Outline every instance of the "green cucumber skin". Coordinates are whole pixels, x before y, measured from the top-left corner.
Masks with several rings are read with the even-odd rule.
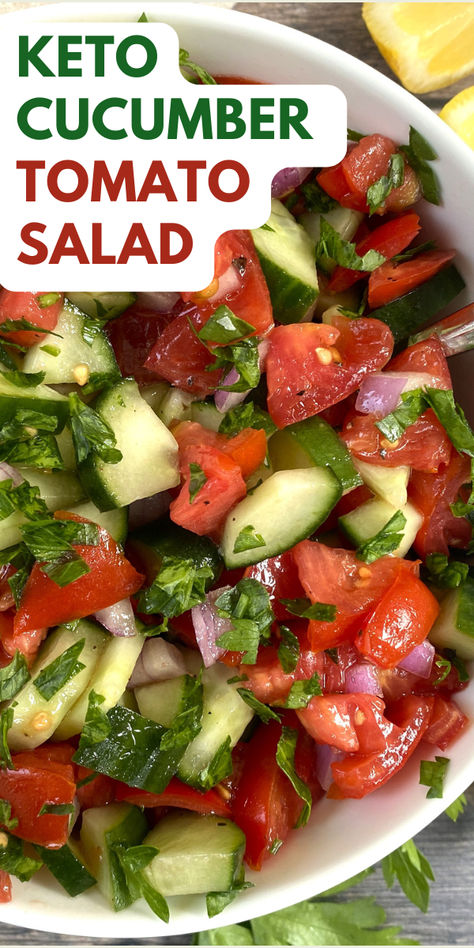
[[[452,264],[443,269],[428,281],[401,297],[369,313],[370,317],[382,320],[389,326],[396,342],[402,341],[415,331],[425,325],[430,320],[465,288],[465,283],[461,275],[455,266]]]
[[[147,821],[141,809],[126,803],[113,803],[106,806],[91,808],[84,811],[80,837],[80,847],[91,873],[96,876],[99,888],[114,910],[119,911],[128,907],[133,902],[117,855],[114,851],[114,845],[122,844],[127,847],[140,844],[148,829]]]
[[[274,316],[279,323],[286,324],[296,323],[302,321],[304,317],[317,298],[319,291],[303,285],[300,279],[291,277],[290,273],[285,273],[275,264],[257,250],[261,267],[269,290]]]
[[[0,427],[2,427],[15,416],[18,410],[33,410],[48,415],[52,415],[56,416],[58,422],[56,434],[62,431],[69,417],[69,404],[67,400],[62,398],[48,398],[32,395],[28,396],[24,394],[25,390],[18,389],[18,394],[8,395],[0,390]],[[25,391],[35,392],[34,388]]]
[[[116,318],[136,301],[136,294],[128,292],[99,292],[95,293],[81,292],[66,292],[67,299],[90,317],[96,319],[110,320]],[[97,306],[97,300],[101,306]]]
[[[325,466],[330,468],[338,479],[344,491],[349,491],[363,483],[362,479],[355,467],[350,454],[343,441],[324,419],[315,416],[286,427],[271,437],[269,444],[269,450],[272,458],[272,444],[273,438],[277,442],[287,436],[292,437],[305,453],[315,466]]]
[[[97,884],[95,878],[71,849],[70,845],[66,844],[59,849],[53,850],[38,845],[34,847],[46,867],[70,896],[75,897]]]

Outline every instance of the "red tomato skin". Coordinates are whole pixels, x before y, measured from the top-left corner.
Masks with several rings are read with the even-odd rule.
[[[432,250],[420,254],[412,259],[398,264],[389,260],[370,274],[368,284],[368,303],[370,308],[374,309],[383,306],[407,293],[425,282],[433,276],[455,256],[455,251],[446,251]]]
[[[12,898],[11,879],[8,873],[4,870],[0,870],[0,903],[6,903],[10,902]]]
[[[135,303],[117,318],[111,320],[106,324],[105,331],[112,345],[121,373],[125,377],[133,376],[140,385],[149,384],[156,381],[156,377],[144,364],[165,328],[173,321],[180,308],[174,308],[170,313],[162,314],[148,309],[139,303]]]
[[[380,225],[356,243],[356,251],[359,256],[363,256],[368,250],[375,250],[382,254],[387,260],[400,253],[408,247],[420,231],[421,227],[418,215],[413,212],[409,212]],[[328,283],[328,291],[336,293],[342,292],[360,280],[367,277],[367,272],[353,270],[337,265]]]
[[[253,578],[262,584],[269,594],[270,601],[276,620],[282,622],[292,622],[295,618],[279,600],[284,599],[291,599],[304,597],[305,593],[299,579],[298,571],[291,549],[278,556],[264,560],[247,568],[244,574],[246,578]]]
[[[44,340],[46,333],[55,329],[64,301],[63,294],[59,294],[59,300],[50,306],[42,308],[38,304],[37,299],[40,293],[35,294],[30,292],[14,292],[2,288],[0,292],[0,335],[19,345],[29,347]],[[1,325],[5,320],[17,320],[22,318],[44,330],[40,333],[32,330],[23,330],[16,332],[2,332]]]
[[[381,787],[402,768],[417,746],[428,726],[434,699],[408,696],[399,701],[391,710],[395,712],[396,720],[387,736],[386,747],[382,752],[359,756],[350,756],[331,765],[334,782],[328,793],[328,797],[361,798]]]
[[[221,370],[207,370],[214,361],[214,357],[195,334],[201,327],[197,319],[196,307],[190,304],[187,311],[177,316],[166,326],[150,352],[144,366],[153,376],[164,379],[183,390],[197,395],[206,396],[215,390],[219,384],[222,374]],[[190,326],[190,320],[195,329]]]
[[[24,655],[30,663],[33,660],[38,650],[41,643],[47,635],[47,628],[32,629],[24,633],[17,632],[14,627],[15,619],[15,614],[12,609],[7,612],[0,613],[0,636],[3,650],[7,659],[4,664],[8,664],[17,651]]]
[[[267,440],[263,429],[245,428],[232,438],[205,428],[197,422],[185,421],[177,425],[173,430],[173,434],[179,446],[181,452],[190,445],[207,445],[216,448],[233,459],[241,467],[242,476],[246,479],[256,470],[265,459],[267,450]]]
[[[324,653],[316,653],[309,644],[307,634],[308,620],[300,620],[291,622],[291,631],[297,636],[299,643],[299,652],[298,661],[294,671],[285,673],[279,660],[277,646],[272,645],[260,647],[258,654],[257,661],[254,665],[241,664],[241,672],[247,674],[248,682],[244,686],[249,688],[260,701],[270,704],[279,703],[284,703],[294,682],[298,680],[308,680],[315,672],[322,676],[324,668]]]
[[[307,707],[296,712],[299,719],[310,735],[318,743],[328,744],[347,753],[370,753],[383,750],[387,744],[383,728],[385,720],[383,714],[385,705],[382,699],[366,694],[337,694],[316,696],[312,698]]]
[[[20,605],[14,620],[14,636],[27,635],[39,628],[46,628],[89,615],[137,592],[143,582],[144,577],[136,571],[123,554],[120,547],[103,528],[99,528],[99,546],[78,546],[74,547],[90,568],[90,572],[61,589],[35,564],[24,588]],[[86,523],[85,519],[65,511],[57,511],[54,518]]]
[[[88,782],[77,788],[77,797],[81,810],[85,810],[92,807],[104,806],[114,801],[115,797],[115,782],[109,777],[103,774],[97,774]],[[76,767],[77,777],[77,783],[91,776],[94,772],[86,768],[79,765]]]
[[[440,340],[437,336],[433,336],[408,347],[392,359],[386,370],[400,372],[404,371],[426,373],[432,375],[432,387],[440,388],[448,390],[452,388],[452,381],[448,363]]]
[[[363,656],[384,668],[394,667],[426,638],[439,612],[439,604],[428,588],[415,576],[406,570],[397,577],[380,601],[360,634],[355,641],[356,646]]]
[[[170,508],[170,517],[172,521],[199,535],[212,534],[219,532],[229,511],[246,493],[246,488],[239,465],[230,457],[213,447],[191,445],[181,452],[180,463],[181,471],[184,481],[179,494],[172,502]],[[191,501],[189,487],[191,478],[190,467],[192,463],[197,463],[208,479]]]
[[[342,168],[342,161],[338,164],[324,169],[316,175],[316,180],[323,190],[345,207],[360,211],[365,212],[366,208],[366,199],[365,194],[355,194],[350,189]]]
[[[451,455],[452,447],[446,432],[430,408],[411,425],[406,430],[397,442],[389,443],[376,426],[377,417],[373,414],[359,415],[352,412],[347,418],[341,435],[351,453],[360,459],[384,467],[395,467],[408,464],[414,471],[420,471],[432,474],[448,463]]]
[[[146,808],[162,806],[169,807],[176,807],[204,814],[213,814],[224,817],[231,817],[231,812],[229,804],[214,788],[205,792],[201,792],[173,777],[165,790],[161,793],[157,794],[136,788],[131,788],[121,783],[117,783],[115,789],[115,799],[119,802],[123,801]]]
[[[76,790],[75,783],[71,778],[72,768],[67,765],[39,759],[38,765],[34,765],[34,753],[13,755],[12,760],[15,770],[0,770],[0,796],[11,804],[11,816],[18,819],[18,825],[11,830],[12,834],[29,842],[55,849],[60,847],[66,843],[69,831],[69,815],[49,814],[38,815],[43,803],[62,804],[69,804],[73,803]]]
[[[444,751],[457,739],[468,722],[468,718],[453,700],[447,700],[439,695],[435,695],[432,713],[429,725],[424,735],[424,739],[427,743],[435,745],[440,749]]]
[[[396,144],[388,137],[378,134],[373,134],[362,138],[346,155],[342,162],[342,170],[348,186],[351,192],[365,198],[368,188],[388,171],[390,156],[396,152]]]
[[[461,489],[470,479],[470,465],[468,457],[459,455],[452,447],[449,463],[443,466],[438,473],[431,474],[414,471],[409,481],[408,490],[409,499],[414,503],[424,516],[424,521],[415,538],[414,547],[418,554],[424,558],[430,553],[438,552],[449,555],[449,545],[461,548],[468,547],[472,534],[472,527],[466,518],[454,516],[449,505],[455,502]]]
[[[362,318],[353,321],[343,316],[334,317],[333,325],[309,323],[280,326],[274,329],[269,336],[270,346],[267,362],[268,409],[274,422],[281,428],[309,417],[344,399],[358,388],[364,376],[383,367],[389,361],[393,348],[393,337],[388,327],[380,321]],[[326,349],[335,345],[343,363],[325,365],[320,362],[315,352],[319,347]]]

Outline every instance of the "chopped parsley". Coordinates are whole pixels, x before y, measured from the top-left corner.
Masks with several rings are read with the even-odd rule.
[[[420,784],[430,787],[426,795],[428,799],[443,797],[444,782],[449,764],[449,759],[441,756],[436,756],[434,760],[422,760],[420,763]]]
[[[285,624],[280,624],[279,628],[280,634],[280,643],[278,649],[278,659],[285,674],[290,674],[295,670],[298,663],[300,651],[300,645],[297,637]]]
[[[86,666],[77,660],[83,649],[86,639],[82,639],[67,649],[40,672],[33,682],[36,689],[43,698],[48,701],[59,691]]]
[[[320,676],[315,672],[310,679],[298,680],[293,683],[285,703],[285,707],[291,709],[298,709],[305,708],[313,697],[322,695]]]
[[[250,689],[244,688],[237,688],[238,693],[242,699],[258,716],[262,722],[266,724],[273,720],[280,722],[280,717],[274,710],[258,700]]]
[[[201,66],[193,62],[189,57],[189,53],[184,49],[180,47],[179,56],[179,65],[184,78],[193,83],[199,82],[202,84],[216,84],[215,79]]]
[[[251,401],[247,401],[229,410],[224,416],[219,428],[219,433],[224,433],[230,436],[238,434],[245,428],[263,429],[268,439],[278,428],[271,419],[269,414]]]
[[[291,614],[304,618],[321,621],[334,621],[337,613],[336,605],[316,602],[312,604],[308,598],[283,599],[279,600]]]
[[[191,559],[165,555],[162,559],[160,569],[151,586],[141,592],[139,598],[139,610],[147,614],[161,614],[167,618],[178,616],[204,601],[207,589],[214,577],[214,572],[210,565],[203,563],[199,564]]]
[[[306,824],[310,816],[312,804],[312,799],[310,790],[308,786],[298,775],[295,768],[295,754],[298,737],[298,731],[287,726],[283,726],[281,736],[277,746],[276,757],[276,761],[281,770],[288,778],[297,794],[303,801],[303,805],[301,813],[295,826],[299,827]]]
[[[189,465],[190,480],[189,485],[189,503],[192,503],[203,486],[204,486],[208,479],[202,468],[197,463],[191,462]]]
[[[382,176],[369,187],[367,191],[367,203],[369,207],[369,216],[382,206],[391,192],[401,186],[404,180],[404,158],[400,153],[391,154],[387,174]]]
[[[438,158],[437,153],[427,141],[417,130],[410,126],[409,139],[409,144],[401,146],[400,150],[405,154],[408,162],[415,172],[419,180],[424,198],[432,204],[439,205],[441,199],[439,183],[436,174],[429,163]]]
[[[7,665],[0,669],[0,701],[10,700],[17,694],[30,678],[30,674],[28,668],[25,657],[17,650],[13,658]]]
[[[370,249],[361,257],[356,250],[356,244],[345,240],[339,234],[325,218],[321,216],[320,229],[320,238],[316,250],[316,261],[328,257],[339,265],[354,270],[366,272],[371,272],[385,262],[385,257],[375,250]]]
[[[198,333],[198,337],[202,342],[207,343],[227,344],[235,342],[255,332],[254,326],[236,316],[228,306],[224,305],[220,305],[210,317],[206,323]]]
[[[403,538],[403,531],[406,524],[406,518],[402,511],[398,510],[381,529],[378,533],[373,536],[360,545],[356,551],[357,558],[368,564],[372,563],[379,558],[395,551],[400,544]]]
[[[427,580],[432,583],[441,588],[456,588],[464,584],[469,572],[469,566],[467,563],[448,559],[447,555],[439,553],[434,553],[426,555],[425,566],[427,573]]]
[[[69,398],[71,432],[77,460],[79,466],[93,453],[106,463],[118,463],[122,458],[122,454],[116,447],[116,436],[110,427],[95,410],[81,401],[77,393],[70,393]]]
[[[249,550],[260,548],[265,546],[265,541],[261,534],[257,533],[252,525],[247,525],[241,530],[236,538],[233,549],[234,554],[240,553]]]
[[[268,640],[274,617],[271,607],[268,593],[261,583],[252,578],[244,578],[238,582],[234,588],[222,594],[215,602],[215,607],[220,617],[232,620],[232,628],[221,635],[217,640],[217,645],[228,650],[244,652],[242,662],[248,664],[255,664],[259,645],[261,640]]]

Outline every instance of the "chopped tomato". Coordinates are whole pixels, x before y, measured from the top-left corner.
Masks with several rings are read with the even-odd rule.
[[[413,424],[408,427],[397,441],[391,442],[382,434],[376,425],[377,417],[373,414],[358,415],[351,411],[344,425],[342,436],[351,453],[362,460],[385,467],[397,467],[401,465],[408,465],[414,470],[433,474],[449,462],[452,448],[451,443],[445,431],[432,410],[428,408]]]
[[[147,384],[156,381],[156,377],[144,364],[163,331],[173,320],[181,307],[174,307],[170,313],[158,313],[137,302],[118,317],[107,322],[105,330],[111,343],[121,372],[124,377],[133,376],[139,384]]]
[[[56,585],[40,568],[39,564],[35,563],[23,591],[20,605],[14,620],[14,638],[18,637],[18,648],[23,642],[22,635],[38,634],[34,630],[50,627],[89,615],[134,594],[142,586],[143,578],[125,557],[121,549],[104,528],[99,527],[99,542],[97,546],[74,546],[89,568],[89,572],[63,588]],[[57,511],[54,516],[58,519],[73,520],[77,522],[88,522],[83,518],[65,511]]]
[[[361,798],[381,787],[402,768],[417,746],[428,726],[432,710],[433,698],[424,698],[411,695],[401,699],[392,709],[396,721],[387,731],[385,749],[379,752],[360,756],[349,756],[343,760],[335,762],[331,765],[334,783],[328,793],[329,797]]]
[[[297,712],[297,716],[312,738],[318,743],[328,744],[343,751],[354,753],[359,752],[365,754],[383,750],[386,744],[385,730],[389,724],[383,715],[385,705],[382,699],[368,694],[339,694],[316,696],[312,698],[307,707]]]
[[[367,213],[369,209],[367,202],[367,189],[388,171],[390,157],[396,150],[396,144],[390,139],[381,135],[364,136],[357,144],[350,144],[346,156],[338,165],[327,168],[318,173],[317,180],[321,187],[343,206]],[[405,162],[403,183],[390,193],[376,213],[380,214],[389,211],[399,211],[415,202],[420,197],[420,187],[418,179],[412,168]]]
[[[389,260],[370,274],[368,285],[368,302],[371,309],[381,307],[414,289],[432,277],[447,263],[455,256],[455,250],[449,251],[430,250],[420,254],[407,261],[399,263]]]
[[[63,304],[63,294],[55,293],[44,293],[16,292],[0,289],[0,335],[18,345],[29,347],[44,340],[46,333],[55,329]],[[39,332],[32,330],[22,330],[11,332],[2,331],[1,324],[8,320],[16,321],[23,319],[38,327]],[[52,303],[45,306],[41,304],[48,301],[48,298],[52,299]]]
[[[83,781],[88,781],[77,787],[77,797],[81,810],[99,806],[104,806],[114,801],[115,797],[115,782],[109,777],[103,774],[95,773],[87,768],[81,766],[77,766],[77,783],[79,784]]]
[[[457,738],[469,720],[453,700],[447,700],[437,694],[434,699],[434,703],[431,718],[423,739],[427,742],[435,745],[442,750],[446,750]]]
[[[170,508],[170,518],[177,524],[199,535],[214,534],[219,531],[229,511],[247,492],[239,465],[230,457],[213,447],[195,445],[191,445],[181,452],[180,465],[184,481],[179,494],[172,502]],[[202,471],[206,479],[195,495],[190,497],[191,464],[196,464]]]
[[[362,631],[355,641],[356,646],[364,657],[385,668],[389,668],[395,666],[426,638],[439,612],[439,604],[431,592],[416,576],[405,570],[397,576],[378,604]]]
[[[244,686],[249,688],[261,702],[272,704],[277,703],[283,703],[286,699],[293,683],[298,680],[308,680],[315,672],[322,676],[324,665],[324,657],[322,653],[316,653],[311,647],[308,641],[307,632],[308,620],[298,620],[291,623],[291,630],[297,637],[299,644],[299,651],[298,660],[294,671],[285,673],[278,656],[277,645],[260,646],[256,664],[252,665],[241,664],[241,671],[246,674],[248,681]]]
[[[146,808],[159,806],[176,807],[204,814],[214,814],[224,817],[230,817],[231,813],[228,803],[215,788],[209,790],[205,792],[201,792],[173,777],[164,791],[158,794],[135,788],[131,788],[121,783],[116,783],[115,794],[115,799],[120,802],[124,801],[137,806],[141,806]]]
[[[181,452],[190,445],[208,445],[218,449],[232,458],[241,468],[242,476],[246,479],[262,464],[266,456],[267,448],[267,442],[265,433],[263,429],[246,428],[231,438],[210,430],[195,422],[186,421],[180,423],[173,430],[173,434],[179,446]]]
[[[419,217],[414,212],[409,212],[380,225],[356,243],[356,252],[361,257],[370,250],[374,250],[380,253],[388,260],[405,250],[418,234],[421,228]],[[367,273],[363,271],[353,270],[337,265],[328,284],[328,291],[336,293],[343,292],[360,280],[366,277]]]
[[[48,761],[54,764],[58,763],[65,764],[71,764],[72,758],[76,750],[75,746],[71,743],[67,742],[48,742],[39,746],[30,752],[22,752],[22,759],[26,753],[31,755],[31,762]]]
[[[52,848],[59,848],[66,843],[69,833],[69,814],[39,813],[45,804],[73,804],[76,791],[75,781],[71,778],[72,768],[68,765],[40,759],[35,765],[34,753],[12,755],[12,760],[15,770],[6,769],[0,770],[0,798],[11,803],[11,817],[18,820],[17,826],[10,830],[15,835],[29,842]]]
[[[378,134],[374,134],[364,137],[348,151],[341,164],[344,176],[352,194],[358,195],[365,200],[368,188],[388,172],[390,159],[396,150],[396,144],[388,137]]]
[[[282,599],[292,599],[304,596],[304,591],[299,579],[298,570],[290,550],[278,556],[264,560],[247,568],[245,572],[245,577],[253,578],[262,584],[269,594],[270,601],[276,620],[283,622],[293,621],[294,617],[280,601]]]
[[[286,840],[290,831],[296,824],[303,805],[288,779],[276,762],[276,752],[281,733],[281,725],[272,720],[268,725],[260,725],[248,743],[242,749],[242,768],[240,778],[235,789],[232,807],[233,818],[246,835],[247,842],[245,858],[250,868],[260,870],[264,861],[270,856],[273,845]],[[308,783],[315,798],[322,795],[315,774],[316,750],[314,742],[302,733],[298,740],[295,764],[298,774]]]
[[[393,337],[388,327],[382,321],[363,318],[352,320],[343,316],[336,316],[332,321],[332,325],[309,323],[279,326],[270,333],[270,346],[267,362],[268,409],[275,423],[280,427],[303,420],[342,400],[358,388],[364,376],[383,367],[389,360],[393,347]]]
[[[26,632],[18,632],[15,628],[15,613],[10,609],[9,611],[0,613],[0,636],[3,650],[8,659],[5,663],[7,665],[17,650],[31,662],[36,654],[41,643],[47,635],[47,628],[30,629]]]
[[[10,902],[12,897],[11,884],[11,879],[9,874],[5,870],[0,870],[0,903],[5,903]]]
[[[437,336],[433,336],[408,347],[395,357],[391,361],[387,367],[388,371],[425,373],[432,376],[432,387],[447,389],[452,389],[452,382],[448,363],[440,340]]]
[[[461,488],[471,480],[469,459],[464,455],[460,455],[452,447],[449,463],[444,464],[438,473],[430,474],[415,471],[411,476],[408,490],[409,498],[417,507],[424,516],[423,523],[415,538],[414,549],[424,558],[430,553],[439,552],[447,555],[449,545],[461,548],[467,547],[472,535],[472,527],[465,517],[455,517],[449,506],[457,500]]]
[[[154,377],[158,376],[185,391],[203,396],[215,391],[222,377],[222,370],[212,370],[211,365],[215,360],[213,355],[196,335],[200,327],[196,317],[196,307],[190,306],[187,311],[177,316],[164,329],[145,362],[145,367]]]

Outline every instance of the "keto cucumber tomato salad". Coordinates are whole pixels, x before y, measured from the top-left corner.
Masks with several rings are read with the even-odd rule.
[[[347,155],[335,168],[286,169],[274,178],[271,217],[258,230],[226,232],[216,242],[214,281],[193,293],[0,292],[0,634],[0,871],[2,900],[11,899],[10,874],[26,883],[36,871],[50,872],[70,897],[97,885],[115,911],[143,896],[157,916],[168,919],[167,896],[206,893],[209,916],[215,915],[245,887],[244,865],[259,871],[304,824],[324,794],[340,802],[375,792],[399,771],[421,741],[429,760],[419,777],[439,797],[451,746],[468,723],[454,696],[468,681],[465,661],[474,658],[473,585],[467,558],[471,545],[473,433],[453,397],[448,357],[471,346],[474,305],[455,311],[463,280],[454,262],[455,250],[435,247],[423,229],[423,200],[441,201],[429,144],[413,128],[404,147],[379,134],[348,133]],[[433,323],[447,305],[454,315]]]

